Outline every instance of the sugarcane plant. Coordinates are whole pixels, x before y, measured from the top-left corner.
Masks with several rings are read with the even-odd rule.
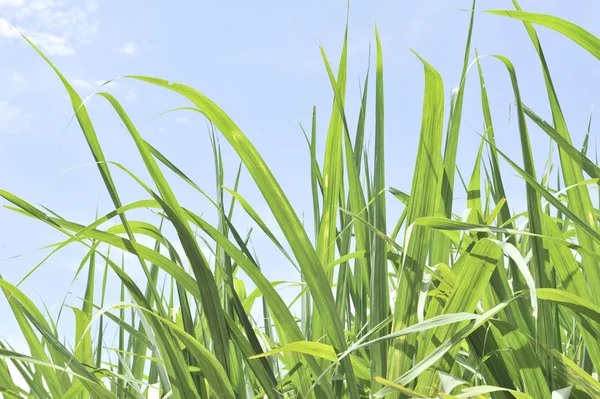
[[[514,0],[515,9],[486,12],[520,21],[538,54],[552,120],[547,122],[521,99],[516,69],[508,58],[500,55],[481,57],[470,48],[477,6],[473,0],[459,87],[448,94],[438,71],[415,52],[424,69],[422,120],[411,187],[394,189],[395,176],[385,176],[384,66],[381,39],[375,30],[375,60],[362,85],[357,116],[346,112],[348,25],[345,32],[339,64],[335,71],[321,47],[324,69],[330,81],[333,103],[322,154],[318,152],[317,109],[312,110],[311,126],[303,126],[311,172],[306,182],[312,193],[312,225],[307,228],[259,152],[229,116],[203,93],[182,83],[146,76],[124,76],[180,95],[188,104],[176,112],[192,112],[207,121],[215,165],[216,194],[199,187],[188,175],[144,138],[118,98],[101,90],[93,95],[110,105],[134,143],[150,179],[145,181],[126,167],[106,158],[85,102],[52,62],[26,39],[61,80],[113,207],[88,225],[62,218],[59,214],[0,189],[6,207],[63,232],[65,240],[48,248],[47,260],[68,246],[83,246],[87,252],[76,273],[88,281],[80,302],[60,305],[60,311],[73,311],[75,322],[72,342],[62,339],[55,320],[14,283],[0,278],[0,285],[28,347],[28,353],[15,352],[10,342],[0,341],[0,394],[6,398],[246,398],[519,398],[600,398],[600,251],[599,204],[589,189],[597,189],[600,169],[588,156],[589,130],[582,150],[573,144],[535,25],[552,28],[600,60],[600,39],[575,24],[553,16],[524,12]],[[484,79],[485,63],[502,63],[507,75],[493,77],[511,83],[522,159],[511,159],[496,145],[492,109]],[[478,81],[484,126],[469,178],[457,181],[457,156],[466,79]],[[267,280],[261,268],[261,255],[252,249],[251,234],[263,234],[298,273],[296,299],[285,302],[279,289],[286,284]],[[538,126],[558,149],[559,159],[537,177],[528,127]],[[188,184],[217,214],[213,221],[181,203],[167,176]],[[526,192],[526,209],[516,212],[511,209],[502,178],[508,173],[520,175]],[[239,188],[241,175],[251,177],[271,215],[260,215]],[[125,203],[112,175],[123,174],[147,194],[136,202]],[[220,141],[227,142],[240,160],[224,161]],[[252,220],[251,232],[236,227],[236,213]],[[457,210],[454,197],[465,192],[468,209]],[[226,187],[224,177],[231,168],[236,171],[234,186]],[[117,304],[105,301],[108,290],[121,293]],[[374,119],[373,141],[365,132],[370,117]],[[400,210],[399,219],[391,219],[386,209]],[[108,275],[118,277],[119,285],[110,287]],[[368,102],[373,78],[375,103]],[[143,279],[133,279],[133,270],[141,271]],[[149,218],[134,220],[142,211]]]

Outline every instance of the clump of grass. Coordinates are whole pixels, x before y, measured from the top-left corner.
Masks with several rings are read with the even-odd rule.
[[[53,227],[67,237],[52,253],[70,245],[84,245],[88,250],[78,274],[88,274],[82,305],[73,309],[76,321],[73,342],[62,342],[54,320],[44,314],[18,287],[0,277],[0,284],[29,348],[29,354],[16,353],[8,343],[0,343],[0,391],[4,397],[65,398],[360,398],[373,397],[456,398],[479,397],[508,398],[600,398],[597,375],[600,365],[600,245],[599,212],[587,188],[598,183],[600,168],[573,145],[533,23],[556,30],[600,59],[600,40],[578,26],[552,16],[522,12],[515,1],[516,11],[488,11],[522,21],[539,57],[554,122],[548,123],[522,103],[515,69],[508,58],[495,56],[506,68],[514,93],[523,160],[510,160],[495,144],[492,114],[480,59],[470,51],[475,11],[471,15],[460,86],[453,94],[448,121],[444,115],[445,92],[441,75],[423,58],[425,81],[421,131],[410,191],[388,188],[385,177],[383,51],[377,32],[375,72],[365,78],[359,113],[353,121],[346,113],[347,34],[336,73],[322,51],[334,99],[322,163],[317,153],[316,110],[311,129],[305,132],[309,149],[315,230],[309,235],[281,187],[254,146],[225,112],[200,92],[186,85],[152,77],[127,76],[177,93],[190,101],[189,112],[199,112],[210,122],[216,169],[217,198],[209,195],[140,135],[121,103],[109,93],[96,93],[110,104],[132,138],[152,181],[144,182],[122,165],[107,161],[83,100],[50,61],[36,49],[64,84],[80,126],[115,209],[86,227],[1,190],[9,208]],[[485,128],[466,188],[469,208],[458,218],[454,213],[456,159],[466,78],[479,79]],[[233,220],[235,210],[246,213],[301,275],[298,319],[262,271],[258,258]],[[233,149],[264,198],[283,238],[279,238],[238,190],[239,169],[233,189],[224,187],[223,162],[217,136],[224,138]],[[559,147],[563,190],[536,176],[528,131],[531,122],[540,127]],[[182,206],[163,171],[169,170],[213,203],[219,221],[212,224],[195,211]],[[502,158],[526,183],[527,209],[523,215],[509,211],[500,164]],[[147,193],[146,198],[124,205],[112,177],[114,171],[124,172]],[[137,283],[122,263],[115,261],[109,250],[133,254],[145,280]],[[122,304],[106,307],[107,273],[119,278]],[[375,117],[375,133],[372,153],[365,144],[365,119],[370,111]],[[131,219],[131,212],[147,209],[155,213],[156,224]],[[399,220],[390,220],[386,210],[391,206],[403,209]],[[374,74],[375,104],[367,104],[367,93]],[[515,227],[517,217],[526,217],[526,229]],[[116,332],[115,343],[108,343],[107,328]],[[154,249],[141,244],[143,237],[155,241]],[[248,294],[242,276],[257,288]],[[17,373],[24,384],[14,383]],[[206,245],[214,256],[206,257]],[[167,225],[175,234],[165,234]]]

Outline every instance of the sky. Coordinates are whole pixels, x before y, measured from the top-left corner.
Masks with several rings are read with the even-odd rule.
[[[322,45],[334,66],[339,58],[346,17],[346,1],[280,1],[224,2],[183,0],[171,3],[136,0],[0,0],[0,187],[33,203],[40,203],[68,219],[85,224],[113,209],[83,136],[75,120],[64,88],[52,70],[18,33],[26,34],[52,61],[84,98],[90,96],[107,80],[130,74],[160,77],[192,86],[209,97],[228,113],[261,153],[312,234],[311,197],[309,186],[309,155],[299,124],[310,125],[312,106],[317,106],[319,149],[321,157],[333,96],[319,50]],[[353,0],[349,10],[349,57],[347,107],[349,115],[356,115],[360,100],[359,87],[367,69],[375,24],[380,31],[383,48],[385,84],[386,185],[409,192],[420,126],[423,91],[423,66],[409,50],[414,49],[443,75],[447,99],[459,82],[469,17],[470,0],[409,1]],[[183,111],[159,115],[167,110],[190,105],[183,98],[161,89],[126,79],[116,79],[104,87],[121,101],[144,137],[211,194],[215,191],[213,158],[205,121],[197,114]],[[581,146],[592,109],[600,97],[599,61],[556,33],[540,28],[539,33],[575,146]],[[500,54],[514,61],[524,102],[544,118],[550,116],[539,62],[523,26],[517,21],[477,11],[472,45],[481,55]],[[58,232],[2,207],[0,211],[0,275],[16,285],[49,251],[37,249],[64,239]],[[69,287],[84,251],[73,245],[53,257],[19,286],[40,306],[45,305],[54,316],[63,298],[75,306],[83,294],[82,277]],[[513,96],[508,75],[500,62],[485,56],[482,61],[492,108],[498,146],[516,160],[521,160],[515,116],[509,113]],[[107,158],[122,163],[149,182],[131,139],[104,100],[94,96],[86,103]],[[483,129],[477,76],[474,68],[468,76],[457,165],[463,174],[469,176]],[[524,10],[556,15],[578,24],[599,36],[596,21],[600,6],[595,0],[582,0],[575,2],[522,0]],[[253,240],[265,275],[272,280],[299,280],[293,269],[265,238],[257,234]],[[167,174],[181,202],[198,212],[210,215],[210,204],[174,176]],[[243,172],[239,190],[272,228],[275,223],[249,176]],[[504,164],[511,206],[518,211],[525,211],[524,183]],[[0,337],[19,344],[19,334],[6,302],[0,299]],[[125,204],[148,196],[122,173],[114,169],[114,177]],[[550,148],[548,138],[529,124],[539,175],[542,171]],[[232,187],[239,160],[222,139],[227,187]],[[510,0],[479,1],[477,9],[513,9]],[[392,227],[402,207],[391,197],[387,197]],[[253,224],[237,209],[238,226],[249,229]],[[368,116],[367,134],[374,134],[373,115]],[[107,302],[118,300],[118,291],[113,289]],[[465,195],[457,189],[459,206]],[[591,145],[595,145],[594,124]]]

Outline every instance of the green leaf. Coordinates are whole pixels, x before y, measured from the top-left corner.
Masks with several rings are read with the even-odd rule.
[[[423,63],[425,72],[425,87],[421,131],[408,209],[407,225],[412,225],[414,221],[421,217],[434,215],[439,206],[439,195],[441,182],[442,166],[441,147],[443,131],[444,101],[443,83],[440,74],[431,66],[419,57]],[[429,247],[430,230],[421,226],[411,226],[410,239],[406,240],[400,277],[394,308],[394,321],[392,327],[393,331],[409,326],[417,322],[417,300]],[[415,337],[399,338],[393,343],[388,361],[388,376],[393,377],[401,374],[408,370],[411,366],[416,341]]]

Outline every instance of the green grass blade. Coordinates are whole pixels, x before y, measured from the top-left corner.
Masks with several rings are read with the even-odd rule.
[[[555,128],[562,137],[570,143],[570,135],[568,129],[549,70],[541,44],[532,23],[538,24],[554,30],[564,35],[585,49],[596,58],[600,59],[600,39],[578,26],[562,19],[551,16],[540,14],[522,12],[517,2],[512,0],[518,11],[490,12],[519,19],[523,22],[541,61],[547,92]],[[568,193],[570,206],[574,213],[587,223],[594,231],[599,231],[596,221],[592,219],[593,208],[590,196],[586,189],[581,186]],[[560,154],[563,177],[566,186],[571,186],[583,180],[581,168],[561,149]],[[589,271],[588,275],[592,288],[600,287],[600,276],[597,263],[584,258],[584,263]],[[598,245],[589,239],[586,235],[581,234],[581,243],[593,250],[598,251]],[[594,298],[599,298],[599,292],[595,292]],[[577,226],[578,231],[583,227]]]
[[[452,269],[457,275],[457,283],[453,288],[449,298],[443,309],[441,314],[450,314],[462,312],[470,313],[475,311],[475,307],[481,298],[496,265],[501,258],[502,252],[495,242],[482,238],[468,253],[463,254]],[[435,393],[440,383],[437,369],[447,373],[451,371],[458,347],[438,362],[432,369],[428,370],[420,376],[417,385],[416,391],[431,395]],[[445,342],[469,323],[453,324],[439,327],[434,330],[432,335],[424,345],[426,345],[425,353],[432,353],[436,348],[436,342]]]
[[[600,39],[581,27],[575,24],[560,18],[554,16],[543,14],[519,11],[503,10],[486,10],[488,13],[517,19],[527,23],[532,23],[546,27],[566,36],[587,51],[596,58],[600,59]]]
[[[290,246],[307,282],[320,317],[329,321],[325,326],[329,336],[337,350],[344,350],[346,346],[344,340],[343,327],[337,313],[332,293],[324,273],[322,265],[297,215],[293,210],[287,198],[271,172],[255,148],[241,131],[227,115],[211,101],[196,90],[184,85],[150,77],[132,76],[131,78],[147,82],[176,92],[186,97],[201,109],[227,139],[239,155],[261,192],[277,221]]]
[[[456,161],[461,121],[462,119],[462,110],[465,85],[469,62],[470,47],[474,23],[476,0],[473,0],[467,37],[464,54],[463,65],[461,74],[460,83],[452,109],[451,117],[449,122],[444,152],[444,172],[443,181],[441,189],[442,201],[442,209],[446,216],[450,218],[452,210]]]
[[[373,177],[373,190],[376,197],[372,204],[370,217],[375,228],[386,233],[386,204],[384,191],[385,187],[385,164],[384,123],[383,56],[379,33],[376,29],[376,70],[375,139]],[[369,325],[371,329],[375,327],[388,317],[390,311],[389,298],[389,290],[387,280],[388,269],[386,253],[387,253],[385,240],[373,235],[371,258],[370,298],[370,308]],[[388,347],[388,342],[381,342],[371,347],[371,377],[388,375],[388,359],[387,355]],[[378,384],[372,383],[372,390],[378,389]]]
[[[523,109],[520,92],[514,67],[508,59],[502,56],[493,56],[504,63],[509,73],[517,106],[518,121],[522,154],[525,171],[532,179],[536,180],[536,173],[525,116]],[[555,286],[554,276],[549,261],[545,244],[539,237],[531,237],[533,260],[532,273],[539,288],[550,288]],[[560,341],[552,322],[556,309],[546,304],[542,304],[537,320],[536,329],[537,338],[552,348],[560,346]],[[542,210],[539,192],[532,186],[528,184],[526,188],[528,216],[529,230],[535,234],[543,234]],[[548,382],[552,389],[552,358],[547,355],[543,366]]]
[[[199,247],[189,226],[185,221],[185,215],[174,194],[141,136],[122,107],[114,97],[107,93],[97,93],[109,101],[122,120],[135,142],[139,152],[150,174],[160,193],[165,205],[164,209],[175,228],[185,252],[191,264],[202,299],[202,304],[211,333],[212,338],[215,342],[214,349],[217,357],[226,370],[228,369],[229,357],[229,341],[228,332],[219,298],[218,289],[215,283],[214,277]]]
[[[67,80],[45,55],[28,39],[24,37],[25,39],[53,70],[61,81],[69,97],[73,110],[93,156],[105,185],[113,203],[116,208],[120,208],[122,205],[119,195],[107,165],[106,160],[94,128],[86,108],[81,98]],[[145,273],[148,274],[147,268],[143,260],[139,258],[140,263]],[[127,220],[124,214],[121,214],[122,222],[127,227]],[[135,237],[128,231],[128,236],[130,240],[135,241]]]
[[[425,72],[425,88],[421,131],[408,209],[407,225],[412,225],[414,221],[423,216],[433,216],[439,208],[439,193],[442,177],[442,169],[441,148],[443,129],[444,105],[444,91],[441,77],[437,71],[421,58]],[[403,255],[403,262],[399,276],[400,281],[397,289],[394,310],[394,319],[392,330],[396,331],[417,322],[417,300],[429,246],[429,239],[431,232],[426,227],[414,226],[412,230],[409,242],[405,244],[406,249]],[[388,377],[394,378],[410,369],[414,352],[416,341],[415,337],[399,338],[393,343],[388,360]]]

